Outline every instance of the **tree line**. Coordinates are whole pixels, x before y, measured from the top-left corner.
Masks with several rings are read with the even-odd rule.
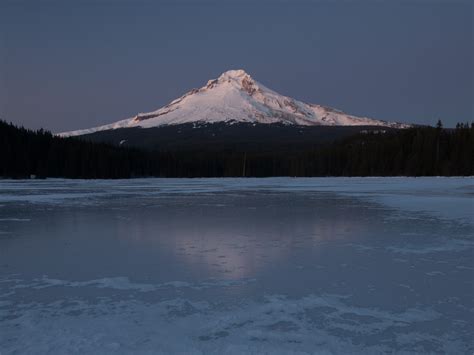
[[[436,127],[415,127],[401,130],[362,132],[338,141],[294,150],[284,150],[246,149],[244,144],[241,149],[224,150],[220,149],[201,151],[150,151],[91,142],[80,138],[61,138],[43,130],[29,130],[0,120],[0,177],[11,178],[48,177],[81,178],[88,179],[103,178],[164,177],[216,177],[319,176],[474,176],[474,124],[460,123],[453,129],[444,129],[440,121]]]

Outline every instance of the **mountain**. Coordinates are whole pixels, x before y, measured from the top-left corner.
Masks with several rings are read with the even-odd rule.
[[[243,70],[231,70],[224,73],[218,78],[210,81],[200,89],[194,89],[163,107],[155,111],[147,113],[140,113],[133,117],[110,124],[93,128],[60,133],[61,136],[72,136],[85,135],[97,132],[128,128],[153,128],[165,126],[188,124],[198,125],[210,123],[224,123],[232,125],[237,123],[256,124],[277,124],[297,126],[379,126],[393,128],[406,128],[410,126],[406,124],[353,116],[332,108],[314,104],[309,104],[279,94],[256,81]]]

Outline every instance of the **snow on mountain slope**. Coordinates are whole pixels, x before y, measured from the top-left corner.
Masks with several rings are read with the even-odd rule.
[[[206,123],[225,122],[233,123],[238,122],[263,123],[265,124],[278,123],[293,125],[355,126],[360,125],[381,126],[403,128],[410,126],[402,123],[389,122],[362,117],[356,117],[335,109],[319,105],[305,103],[279,94],[259,83],[243,70],[231,70],[224,73],[217,79],[211,80],[203,87],[199,89],[194,89],[156,111],[145,113],[140,113],[134,117],[99,127],[62,133],[61,136],[73,136],[87,134],[99,131],[121,128],[139,127],[147,128],[196,122]]]

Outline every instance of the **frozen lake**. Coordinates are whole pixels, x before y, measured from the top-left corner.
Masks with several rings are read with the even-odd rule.
[[[264,179],[150,179],[107,181],[80,181],[64,180],[22,181],[0,180],[0,354],[201,353],[205,354],[278,353],[474,353],[474,178],[330,178],[312,179],[270,178]]]

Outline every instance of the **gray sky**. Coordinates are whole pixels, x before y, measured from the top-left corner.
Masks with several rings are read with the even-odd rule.
[[[473,42],[473,1],[403,1],[297,1],[235,0],[207,1],[108,1],[27,1],[2,0],[0,4],[0,118],[33,128],[43,127],[54,132],[97,126],[159,108],[194,87],[199,87],[225,70],[242,68],[263,84],[285,95],[309,102],[331,106],[353,114],[388,120],[432,124],[440,117],[447,126],[454,126],[457,121],[473,121]]]

